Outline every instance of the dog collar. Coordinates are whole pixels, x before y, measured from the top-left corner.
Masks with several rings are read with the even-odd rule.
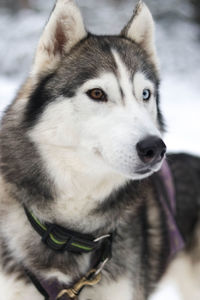
[[[25,207],[24,208],[25,212],[30,223],[36,232],[41,236],[42,242],[48,246],[51,249],[55,251],[68,251],[76,253],[87,253],[93,251],[98,248],[101,241],[105,239],[110,239],[112,234],[108,234],[95,238],[91,235],[87,234],[83,234],[78,232],[69,230],[63,227],[56,224],[48,223],[43,223],[31,212]]]

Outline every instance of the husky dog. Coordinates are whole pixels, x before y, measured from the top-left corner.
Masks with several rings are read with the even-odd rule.
[[[95,260],[102,256],[102,246],[108,238],[110,243],[107,252],[111,252],[112,243],[112,258],[108,255],[101,265],[101,279],[96,285],[84,287],[77,298],[83,300],[145,300],[151,295],[167,268],[169,256],[169,240],[166,217],[153,183],[153,173],[159,170],[165,158],[166,147],[162,139],[164,124],[159,105],[159,70],[154,42],[154,22],[146,5],[140,1],[137,6],[132,17],[119,36],[98,36],[88,33],[84,26],[80,12],[73,0],[57,0],[56,4],[39,42],[31,73],[12,104],[8,108],[2,120],[0,135],[0,300],[41,300],[45,298],[36,288],[31,279],[30,273],[41,281],[50,282],[54,281],[68,288],[74,286],[93,266]],[[174,262],[168,270],[173,276],[178,265],[182,273],[192,274],[192,264],[196,263],[193,274],[194,280],[187,281],[182,288],[183,300],[190,289],[189,299],[199,299],[193,288],[198,275],[199,254],[198,223],[200,192],[200,162],[198,158],[182,154],[168,156],[168,158],[176,188],[177,205],[176,218],[180,231],[188,246]],[[93,236],[98,246],[92,251],[87,251],[90,248],[73,242],[73,247],[80,247],[80,254],[66,249],[57,252],[48,245],[38,232],[44,230],[51,242],[61,246],[44,224],[53,224],[67,232],[78,233],[82,236]],[[161,285],[166,289],[171,277],[164,275]],[[164,299],[160,288],[152,299]],[[54,299],[67,299],[57,295]],[[183,280],[181,275],[174,280]]]

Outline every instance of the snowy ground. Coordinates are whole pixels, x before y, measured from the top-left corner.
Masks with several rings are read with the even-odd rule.
[[[177,5],[175,9],[178,17],[173,17],[170,22],[164,19],[156,25],[157,33],[157,45],[161,63],[162,78],[161,93],[162,108],[167,122],[167,132],[165,139],[169,150],[178,151],[188,151],[193,153],[200,154],[200,119],[199,115],[200,111],[200,97],[199,90],[200,68],[200,55],[199,28],[190,20],[191,8],[183,1],[177,0]],[[0,13],[0,63],[1,67],[0,74],[0,115],[13,98],[17,90],[27,74],[31,63],[35,47],[41,31],[52,5],[53,0],[43,3],[41,12],[25,10],[14,16],[10,16],[3,9]],[[119,32],[130,16],[133,8],[132,1],[103,0],[99,1],[83,0],[79,0],[87,27],[93,32],[98,33],[115,33]],[[155,14],[161,13],[158,8],[155,9],[152,5],[153,1],[147,0],[153,9]]]

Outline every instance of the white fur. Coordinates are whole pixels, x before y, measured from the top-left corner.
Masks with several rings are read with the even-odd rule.
[[[188,256],[185,252],[182,252],[178,257],[174,259],[170,265],[168,270],[164,276],[154,294],[150,298],[149,300],[169,300],[167,299],[174,300],[200,300],[200,284],[199,286],[200,278],[200,263],[192,263],[192,257]]]
[[[136,14],[132,20],[132,21],[128,29],[128,32],[126,33],[127,37],[131,39],[142,46],[142,47],[147,53],[152,61],[157,68],[158,66],[158,61],[155,47],[154,34],[155,29],[154,26],[154,22],[151,13],[146,5],[141,1],[140,1],[137,6],[136,10]]]
[[[56,42],[57,44],[56,35],[56,31],[58,24],[63,29],[63,33],[66,38],[66,42],[63,46],[63,53],[69,52],[72,47],[82,39],[86,37],[87,33],[85,29],[80,11],[73,0],[57,0],[55,8],[48,22],[40,39],[38,47],[36,53],[34,64],[31,75],[34,76],[43,72],[48,71],[55,68],[58,64],[61,58],[61,54],[57,52],[55,54],[54,48]]]
[[[96,286],[92,288],[85,288],[79,297],[79,300],[129,300],[133,300],[134,291],[133,284],[132,280],[127,276],[121,276],[118,280],[114,281],[111,281],[108,279],[101,282]]]
[[[159,290],[157,290],[155,294],[148,299],[150,300],[183,300],[183,298],[181,296],[179,288],[173,280],[169,279],[168,283],[162,285]]]
[[[17,299],[24,300],[43,300],[44,298],[36,289],[33,285],[33,284],[28,285],[22,280],[16,280],[16,279],[15,275],[5,275],[0,269],[0,300],[19,300]]]

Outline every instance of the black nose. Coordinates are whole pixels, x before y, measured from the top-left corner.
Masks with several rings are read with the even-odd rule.
[[[138,143],[136,146],[137,151],[138,155],[142,161],[143,162],[147,164],[148,163],[156,163],[162,160],[166,152],[166,147],[165,143],[161,139],[156,136],[148,136],[148,137]]]

